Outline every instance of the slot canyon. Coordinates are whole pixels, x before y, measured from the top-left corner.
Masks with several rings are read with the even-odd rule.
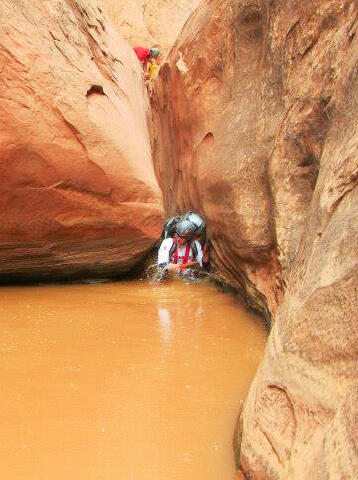
[[[6,479],[84,478],[129,480],[210,478],[210,469],[186,470],[195,462],[210,462],[222,445],[200,457],[198,451],[179,451],[185,469],[158,471],[151,467],[165,462],[154,447],[143,452],[146,467],[134,474],[125,466],[125,454],[105,449],[119,441],[114,426],[127,418],[144,425],[143,438],[150,445],[152,427],[163,420],[154,415],[153,425],[146,423],[154,408],[126,410],[133,398],[115,376],[117,371],[146,386],[157,402],[150,378],[174,393],[201,413],[192,376],[178,373],[188,360],[185,344],[198,365],[218,349],[218,363],[208,361],[197,384],[210,401],[205,411],[225,411],[231,443],[225,441],[225,455],[232,458],[232,475],[242,480],[354,480],[358,474],[357,408],[358,228],[358,84],[357,3],[353,0],[236,0],[61,0],[0,0],[0,212],[0,261],[3,376],[7,389],[3,397],[4,421],[11,417],[25,437],[37,425],[17,417],[16,400],[24,411],[37,402],[35,392],[45,390],[38,351],[52,378],[64,370],[49,388],[57,416],[62,414],[59,393],[63,385],[73,385],[66,402],[79,387],[79,402],[92,397],[85,409],[74,403],[81,419],[78,441],[88,442],[94,471],[86,471],[86,450],[78,451],[78,468],[56,459],[56,441],[46,451],[54,462],[43,467],[17,456],[14,466],[0,468]],[[147,285],[140,276],[155,254],[165,219],[190,210],[206,218],[211,276],[230,293],[219,292],[211,283]],[[132,47],[141,44],[160,48],[159,74],[148,87]],[[174,421],[160,441],[177,466],[176,434],[184,446],[187,436],[180,421]],[[102,404],[99,432],[111,421],[109,437],[93,436],[85,422]],[[140,456],[140,429],[133,435],[129,428],[122,433],[135,445],[127,464],[135,464]],[[1,443],[9,441],[2,455],[6,462],[18,448],[9,426]],[[47,399],[44,417],[34,408],[34,418],[43,430],[53,421]],[[77,430],[69,405],[64,407],[63,428]],[[211,438],[209,417],[200,417],[201,436]],[[212,479],[233,478],[214,464]],[[87,351],[99,356],[98,367],[106,374],[107,387]],[[146,372],[146,360],[153,377],[132,372],[140,364]],[[63,363],[58,346],[53,358],[50,346],[58,340],[63,347]],[[20,386],[23,370],[30,380],[22,394]],[[71,449],[71,439],[63,436],[66,455]],[[244,383],[233,383],[247,367]],[[33,450],[38,457],[42,445],[39,438]],[[83,279],[108,283],[82,285]],[[130,344],[138,356],[128,360]],[[24,440],[27,455],[32,441]],[[247,344],[247,356],[239,351]],[[120,457],[121,467],[112,468]],[[185,300],[179,309],[177,297]],[[178,375],[179,385],[170,383]],[[168,376],[167,388],[161,383]]]

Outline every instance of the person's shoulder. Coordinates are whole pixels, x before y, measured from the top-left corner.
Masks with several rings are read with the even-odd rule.
[[[162,241],[161,246],[161,248],[166,249],[166,248],[170,248],[171,247],[173,243],[173,239],[170,237]]]

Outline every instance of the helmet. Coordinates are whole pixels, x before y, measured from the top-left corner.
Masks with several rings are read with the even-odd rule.
[[[206,226],[206,223],[204,219],[199,215],[193,212],[189,212],[183,216],[183,220],[187,220],[194,224],[196,229],[196,235],[200,235],[204,230]]]
[[[188,213],[186,217],[190,222],[191,222],[196,225],[197,229],[200,231],[201,231],[206,227],[206,223],[204,219],[200,216],[197,214],[193,212]]]
[[[150,56],[151,58],[156,57],[158,57],[160,52],[158,48],[154,47],[153,46],[150,50]]]
[[[190,239],[195,235],[196,231],[196,225],[191,222],[188,220],[182,220],[177,224],[176,229],[176,234],[181,237],[188,239]]]

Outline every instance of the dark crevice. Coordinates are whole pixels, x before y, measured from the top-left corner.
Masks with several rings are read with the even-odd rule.
[[[300,167],[319,166],[319,159],[313,154],[308,154],[300,161],[299,165]]]
[[[97,85],[93,84],[87,91],[86,96],[87,97],[91,95],[91,94],[95,94],[106,95],[103,89],[103,86],[101,85]]]
[[[214,141],[214,136],[212,132],[208,132],[204,137],[203,139],[203,143],[213,143]]]

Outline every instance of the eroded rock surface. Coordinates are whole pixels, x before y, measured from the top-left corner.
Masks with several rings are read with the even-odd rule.
[[[132,46],[139,45],[151,46],[156,45],[160,47],[163,55],[165,55],[175,42],[180,31],[190,14],[198,5],[200,0],[99,0],[100,4],[107,13],[120,33]]]
[[[148,104],[144,89],[141,69],[132,49],[113,29],[99,9],[87,2],[49,0],[41,2],[3,0],[1,4],[0,45],[0,175],[1,190],[0,255],[0,273],[5,278],[38,278],[43,275],[67,276],[76,274],[125,272],[139,261],[153,245],[160,233],[162,220],[161,196],[153,171],[146,117]]]
[[[159,114],[155,117],[153,131],[153,147],[158,179],[161,184],[168,215],[191,207],[203,213],[208,221],[213,264],[227,282],[240,287],[247,292],[247,299],[264,312],[266,307],[266,295],[272,310],[277,305],[280,292],[276,287],[280,280],[280,266],[277,260],[276,235],[272,210],[273,204],[268,177],[269,158],[274,145],[275,135],[284,107],[280,92],[281,84],[280,72],[269,67],[270,59],[266,51],[261,14],[254,9],[244,7],[239,3],[226,1],[203,4],[191,16],[169,57],[169,61],[162,66],[160,79],[153,97],[153,110]]]
[[[203,213],[208,221],[214,266],[225,280],[241,290],[251,304],[265,312],[266,304],[274,322],[264,359],[249,393],[241,419],[237,443],[237,455],[241,473],[251,480],[354,479],[357,475],[357,440],[353,434],[358,408],[353,404],[358,355],[356,321],[358,310],[357,279],[358,159],[357,112],[357,4],[352,1],[267,2],[255,0],[236,1],[207,1],[191,16],[161,72],[153,97],[153,149],[158,177],[163,189],[166,212],[172,214],[191,208]]]

